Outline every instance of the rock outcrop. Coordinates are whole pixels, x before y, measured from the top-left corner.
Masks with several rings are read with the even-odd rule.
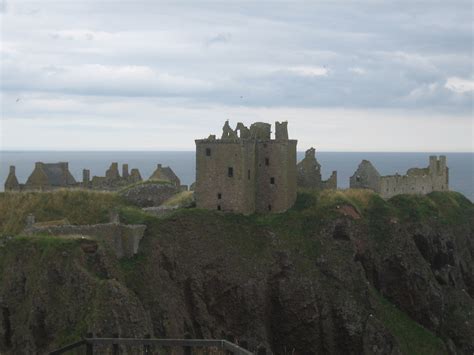
[[[147,228],[137,257],[120,261],[102,245],[92,241],[59,241],[15,237],[5,242],[0,251],[0,307],[3,319],[0,323],[0,352],[10,354],[42,352],[76,339],[89,332],[103,336],[141,337],[147,335],[171,338],[227,338],[260,354],[447,354],[471,354],[474,350],[474,234],[474,206],[467,200],[455,193],[437,193],[426,196],[400,196],[387,202],[376,195],[358,191],[345,193],[326,191],[323,195],[301,194],[294,208],[282,215],[245,216],[186,208],[160,220],[143,215]]]

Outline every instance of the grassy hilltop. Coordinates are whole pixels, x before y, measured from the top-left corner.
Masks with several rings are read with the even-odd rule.
[[[294,349],[298,353],[373,353],[376,348],[384,353],[423,354],[442,354],[454,350],[467,353],[474,348],[474,329],[469,324],[474,313],[474,243],[472,229],[474,222],[474,205],[456,192],[435,192],[426,196],[400,195],[386,201],[370,191],[360,190],[325,191],[321,193],[301,191],[294,208],[282,214],[245,216],[188,208],[178,210],[167,217],[159,219],[124,201],[117,194],[76,190],[61,190],[47,193],[0,193],[0,307],[4,308],[0,331],[0,352],[13,353],[19,349],[41,352],[77,339],[91,331],[106,336],[118,333],[122,336],[139,336],[229,338],[247,345],[252,349],[263,348],[278,354]],[[142,223],[148,226],[136,257],[118,260],[103,244],[85,240],[68,240],[52,236],[25,237],[21,236],[27,214],[33,213],[39,222],[66,219],[73,224],[90,224],[107,222],[110,209],[118,210],[124,223]]]

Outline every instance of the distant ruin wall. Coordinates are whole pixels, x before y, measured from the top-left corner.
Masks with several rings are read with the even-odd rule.
[[[337,189],[337,171],[333,171],[332,174],[328,180],[322,180],[321,170],[321,166],[317,160],[315,154],[315,149],[310,147],[305,153],[305,158],[297,164],[297,184],[299,188],[309,189],[317,191],[327,189]]]
[[[412,168],[408,170],[406,175],[401,175],[397,174],[393,175],[381,176],[369,161],[362,161],[357,170],[350,179],[350,188],[367,188],[379,193],[384,198],[389,198],[401,194],[426,194],[435,191],[444,191],[449,190],[449,170],[446,164],[446,156],[440,156],[438,160],[436,156],[430,156],[430,165],[426,168]]]

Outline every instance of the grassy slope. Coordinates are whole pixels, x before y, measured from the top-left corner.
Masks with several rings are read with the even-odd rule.
[[[460,194],[453,192],[433,193],[427,196],[397,196],[386,202],[372,192],[359,190],[329,191],[319,193],[301,192],[294,207],[285,213],[277,215],[260,215],[246,216],[193,209],[180,210],[161,221],[147,215],[137,208],[127,205],[114,193],[63,190],[49,193],[0,193],[0,236],[18,234],[24,226],[24,220],[29,213],[34,213],[38,221],[57,220],[66,218],[73,224],[97,223],[107,221],[109,209],[119,209],[123,220],[129,223],[146,223],[150,230],[158,231],[161,223],[170,223],[173,219],[182,218],[193,219],[196,224],[219,223],[224,230],[232,231],[236,225],[245,225],[246,235],[235,235],[229,233],[227,242],[233,243],[233,238],[238,238],[238,246],[244,253],[258,254],[263,257],[267,254],[269,246],[267,241],[254,237],[255,231],[269,228],[278,233],[280,246],[284,246],[289,250],[294,249],[303,250],[309,261],[318,255],[318,241],[313,238],[308,238],[308,233],[319,229],[327,220],[340,216],[338,207],[350,204],[369,224],[374,236],[382,234],[387,221],[392,218],[410,221],[422,221],[427,218],[437,218],[443,223],[454,225],[467,216],[472,216],[474,207],[472,203]],[[379,317],[397,338],[405,354],[428,354],[442,352],[443,347],[442,342],[431,333],[416,323],[386,300],[376,295],[379,305],[376,310]],[[65,241],[50,237],[18,238],[7,248],[41,248],[47,256],[48,250],[66,248],[78,248],[76,241]],[[125,273],[135,267],[136,263],[146,263],[146,259],[141,256],[120,262]],[[0,270],[7,264],[6,252],[0,252]]]
[[[31,213],[35,215],[36,220],[40,222],[67,218],[70,223],[75,224],[88,224],[99,223],[108,221],[108,213],[113,208],[118,208],[125,205],[116,194],[105,192],[95,192],[84,190],[59,190],[54,192],[34,192],[22,193],[8,192],[0,193],[0,235],[14,235],[20,233],[24,228],[27,215]]]

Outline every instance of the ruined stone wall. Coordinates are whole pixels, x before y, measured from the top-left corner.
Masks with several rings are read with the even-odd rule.
[[[350,179],[350,188],[367,188],[379,193],[384,198],[389,198],[399,194],[426,194],[435,191],[442,191],[449,190],[449,170],[446,165],[446,157],[440,156],[438,160],[436,156],[430,156],[430,162],[428,168],[412,168],[408,170],[406,175],[394,174],[396,175],[381,176],[369,161],[364,160]]]
[[[431,156],[428,168],[413,168],[408,170],[406,175],[398,175],[382,176],[380,182],[380,193],[382,197],[389,198],[399,194],[426,194],[435,191],[442,191],[449,190],[449,179],[448,181],[449,172],[446,166],[446,158],[442,155],[439,160],[435,156]]]
[[[97,240],[101,240],[108,244],[115,252],[118,257],[131,257],[138,252],[139,243],[143,236],[146,226],[144,225],[127,225],[116,223],[105,223],[107,224],[85,225],[67,225],[45,226],[29,226],[24,232],[28,235],[39,235],[44,234],[56,236],[71,236],[78,237],[82,236]]]
[[[359,165],[356,171],[350,178],[350,188],[355,188],[370,189],[376,192],[380,193],[381,188],[380,185],[380,175],[373,165],[367,160],[363,160]]]
[[[337,189],[337,171],[333,171],[329,179],[325,180],[323,180],[321,184],[321,188],[322,190],[327,189]]]
[[[122,164],[122,172],[123,176],[120,176],[119,170],[117,162],[113,162],[110,166],[108,170],[106,171],[105,176],[93,176],[89,183],[85,184],[83,181],[82,187],[89,188],[97,190],[105,190],[112,191],[117,190],[132,184],[142,181],[142,178],[138,169],[134,168],[129,172],[128,164]]]
[[[321,170],[321,166],[317,160],[315,154],[315,149],[310,147],[305,153],[305,158],[297,164],[297,186],[304,189],[310,189],[318,191],[325,189],[337,189],[337,171],[333,171],[331,177],[327,180],[322,180]]]

